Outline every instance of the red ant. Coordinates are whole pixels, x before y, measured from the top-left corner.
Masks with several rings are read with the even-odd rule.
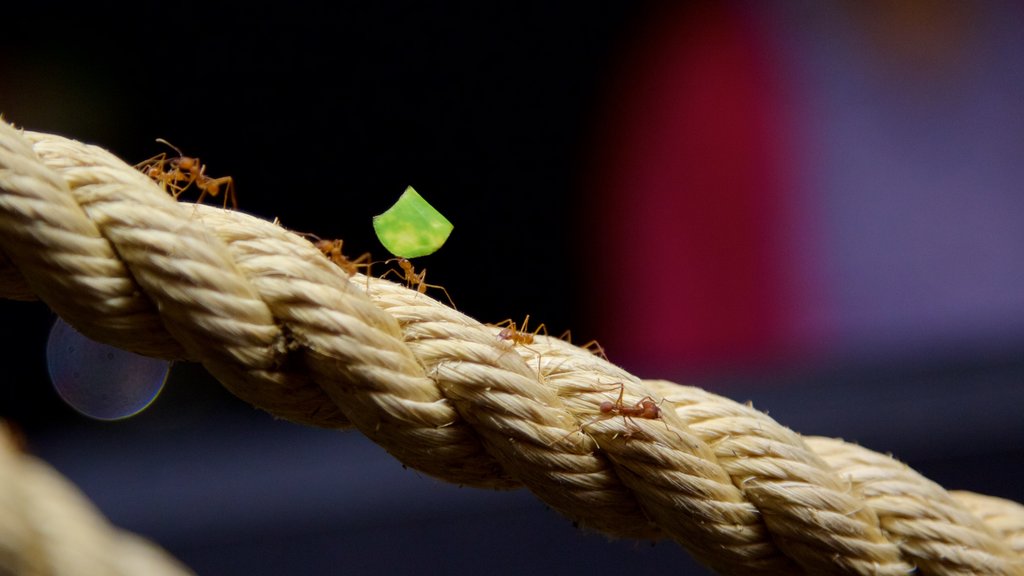
[[[184,156],[180,149],[162,138],[155,141],[169,146],[179,155],[174,158],[168,158],[166,153],[162,153],[138,164],[134,167],[161,184],[171,189],[172,196],[176,199],[190,186],[194,184],[202,192],[196,202],[200,204],[206,196],[216,197],[221,191],[221,186],[224,186],[224,206],[226,210],[229,200],[234,210],[238,208],[232,176],[212,177],[205,175],[206,166],[200,162],[199,158]]]
[[[409,259],[403,257],[388,259],[385,263],[397,262],[401,270],[401,272],[392,268],[388,269],[381,277],[382,280],[387,277],[390,272],[400,276],[408,288],[414,289],[420,294],[425,294],[428,288],[440,289],[446,296],[453,309],[456,308],[452,299],[447,291],[443,286],[430,284],[425,283],[426,273],[426,268],[417,273],[413,265]]]
[[[341,239],[331,240],[324,240],[318,238],[314,244],[317,248],[335,264],[341,268],[350,276],[355,275],[361,268],[366,270],[366,274],[368,277],[372,261],[371,253],[367,252],[358,257],[354,260],[351,260],[344,255],[341,250],[343,243]]]
[[[646,396],[631,406],[624,401],[625,383],[619,383],[619,395],[615,401],[604,400],[598,406],[600,415],[580,426],[578,430],[582,431],[589,426],[610,416],[622,416],[627,423],[631,423],[633,418],[640,418],[650,420],[661,419],[662,413],[659,403],[650,396]],[[633,433],[629,431],[623,436],[628,439]],[[563,440],[571,434],[564,435],[560,440]],[[632,428],[637,428],[634,423]]]
[[[620,415],[624,417],[637,417],[647,419],[658,419],[661,415],[661,411],[660,407],[651,396],[646,396],[639,401],[633,406],[624,405],[623,401],[625,384],[619,383],[620,393],[616,402],[604,401],[599,405],[600,414]]]
[[[651,420],[660,419],[662,414],[659,404],[650,396],[645,396],[633,405],[629,405],[624,402],[625,383],[617,384],[620,389],[618,397],[614,402],[606,400],[601,402],[598,407],[601,415],[581,426],[581,430],[609,416],[622,416],[627,423],[631,423],[631,418],[639,418]],[[627,433],[627,437],[631,434]]]
[[[531,333],[527,332],[527,327],[529,320],[529,315],[526,315],[521,330],[518,330],[515,322],[510,319],[503,321],[495,326],[502,327],[497,336],[500,340],[517,344],[525,345],[534,343],[535,336],[542,332],[546,337],[547,333],[546,326],[542,323]]]

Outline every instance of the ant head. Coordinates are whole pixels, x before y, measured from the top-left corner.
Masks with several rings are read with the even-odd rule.
[[[414,270],[413,266],[411,262],[408,258],[402,257],[395,257],[385,261],[385,265],[393,262],[397,262],[400,267],[406,272],[410,272]]]

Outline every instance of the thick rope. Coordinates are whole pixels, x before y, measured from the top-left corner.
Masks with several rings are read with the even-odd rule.
[[[0,574],[8,575],[101,576],[131,576],[142,574],[157,576],[184,576],[193,573],[148,541],[111,526],[78,490],[47,464],[20,451],[5,426],[0,425],[0,546]]]
[[[695,388],[639,379],[591,352],[555,338],[537,336],[532,343],[519,343],[413,289],[377,278],[348,275],[303,238],[275,224],[242,213],[176,202],[151,180],[102,149],[52,135],[17,130],[2,123],[0,137],[0,297],[43,300],[66,321],[91,338],[148,355],[201,362],[234,395],[280,418],[327,428],[356,427],[406,465],[449,482],[488,488],[527,487],[546,503],[583,527],[621,538],[674,539],[705,565],[722,574],[910,574],[1024,574],[1024,508],[1015,503],[978,495],[946,491],[891,458],[836,440],[802,437],[753,408]],[[659,410],[623,415],[621,408],[644,407],[644,400]],[[4,514],[5,522],[19,522],[24,513]]]

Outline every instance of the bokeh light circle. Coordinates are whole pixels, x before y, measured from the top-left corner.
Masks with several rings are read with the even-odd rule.
[[[51,330],[47,344],[47,363],[51,381],[60,397],[71,407],[85,416],[100,420],[118,420],[137,415],[152,403],[164,386],[170,370],[171,362],[139,355],[91,340],[78,332],[59,318]]]

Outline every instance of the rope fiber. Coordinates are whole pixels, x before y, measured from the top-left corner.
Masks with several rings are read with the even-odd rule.
[[[1024,506],[1010,501],[964,492],[948,492],[894,459],[836,439],[803,437],[753,408],[696,388],[634,377],[597,354],[556,338],[536,335],[532,343],[520,342],[402,284],[343,271],[306,239],[276,224],[237,211],[177,202],[154,181],[101,148],[50,134],[20,130],[0,121],[0,296],[20,300],[41,299],[78,331],[95,340],[154,357],[199,362],[235,396],[277,417],[314,427],[359,430],[407,466],[450,483],[492,489],[528,488],[541,500],[582,527],[620,538],[673,539],[707,567],[721,574],[1024,574]],[[46,467],[8,447],[0,453],[0,574],[115,574],[111,541],[140,549],[137,537],[114,536],[80,497],[48,500],[43,491],[71,491],[48,471],[46,483],[21,478]],[[146,556],[169,574],[186,572],[170,559],[148,547]],[[82,553],[75,542],[101,539],[104,553]],[[78,538],[58,539],[41,527],[60,526]],[[39,498],[21,497],[30,488]]]

